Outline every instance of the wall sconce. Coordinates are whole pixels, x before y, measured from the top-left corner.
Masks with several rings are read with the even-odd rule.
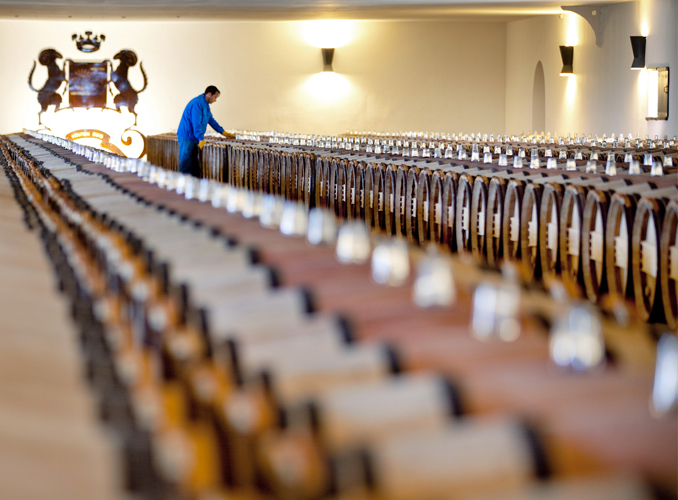
[[[669,67],[664,67],[662,68],[648,68],[648,112],[646,120],[668,120]]]
[[[632,63],[631,70],[639,70],[644,69],[646,65],[645,61],[646,45],[646,37],[642,36],[631,36],[630,39],[634,58]]]
[[[573,69],[573,56],[574,46],[560,46],[561,60],[562,58],[563,66],[559,76],[569,76],[574,74]]]
[[[332,64],[334,53],[335,48],[322,48],[323,65],[323,72],[333,72]]]

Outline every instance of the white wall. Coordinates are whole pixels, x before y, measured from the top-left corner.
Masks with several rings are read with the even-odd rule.
[[[0,20],[0,67],[4,69],[0,83],[0,134],[37,127],[38,101],[25,82],[32,64],[42,49],[52,47],[73,60],[104,60],[124,47],[136,51],[149,77],[149,88],[138,97],[139,129],[148,134],[176,129],[185,102],[202,92],[208,84],[215,84],[223,91],[220,100],[212,106],[215,117],[225,128],[323,133],[340,133],[349,129],[368,130],[417,130],[456,132],[503,132],[505,101],[505,23],[405,22],[355,22],[353,40],[335,51],[334,70],[345,87],[345,95],[332,98],[316,97],[308,90],[309,80],[323,68],[320,50],[303,40],[301,22],[73,22]],[[70,35],[87,30],[107,35],[100,51],[89,55],[77,51]],[[38,64],[33,84],[40,87],[46,79],[46,69]],[[142,87],[138,65],[129,72],[135,88]],[[54,117],[63,117],[71,111],[62,111]]]
[[[678,8],[675,0],[643,0],[606,6],[603,47],[597,47],[593,30],[583,18],[573,13],[532,18],[507,24],[506,61],[506,133],[531,132],[533,79],[536,65],[540,60],[544,66],[546,89],[546,129],[552,133],[631,134],[669,136],[678,135]],[[647,34],[646,67],[670,66],[669,121],[646,121],[646,72],[629,70],[633,59],[629,36]],[[558,46],[574,44],[574,77],[559,77],[562,64]]]
[[[53,47],[74,60],[104,60],[123,48],[135,49],[149,76],[149,86],[138,103],[139,129],[148,134],[176,129],[184,104],[210,84],[217,84],[224,94],[212,108],[216,118],[227,128],[337,134],[349,130],[418,130],[457,132],[510,133],[531,132],[534,71],[539,60],[544,66],[546,94],[546,132],[678,135],[678,9],[676,0],[641,0],[607,6],[603,48],[597,48],[592,28],[577,14],[548,15],[507,23],[368,21],[352,23],[353,37],[345,46],[337,48],[334,61],[335,78],[345,88],[329,97],[315,95],[310,87],[322,67],[320,51],[302,37],[302,22],[112,22],[0,21],[0,134],[37,127],[38,101],[25,82],[31,66],[42,48]],[[672,70],[669,121],[645,121],[645,72],[630,71],[632,56],[629,37],[647,31],[647,66],[669,66]],[[91,55],[78,53],[69,35],[90,29],[108,36],[100,51]],[[575,39],[574,78],[559,77],[561,62],[558,46],[571,43]],[[39,65],[33,80],[36,86],[42,85],[47,71]],[[136,88],[142,86],[138,66],[130,71]],[[68,111],[51,117],[64,120]],[[79,118],[74,112],[69,119],[75,124]],[[123,112],[122,120],[132,120]]]

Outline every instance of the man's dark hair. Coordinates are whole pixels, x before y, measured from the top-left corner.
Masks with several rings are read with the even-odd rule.
[[[205,90],[204,94],[211,94],[213,95],[220,92],[215,85],[209,85]]]

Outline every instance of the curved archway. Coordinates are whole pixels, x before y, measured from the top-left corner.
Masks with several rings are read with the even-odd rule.
[[[535,131],[540,132],[545,130],[545,110],[546,106],[545,89],[545,83],[544,70],[541,61],[539,61],[536,66],[534,74],[532,104],[532,130]]]

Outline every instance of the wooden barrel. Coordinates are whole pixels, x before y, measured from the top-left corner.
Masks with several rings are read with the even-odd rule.
[[[315,206],[321,208],[329,208],[329,167],[327,159],[318,156],[316,160],[315,177],[316,175],[315,186],[316,186],[315,193]]]
[[[560,213],[559,235],[560,255],[561,277],[570,290],[580,290],[583,282],[581,261],[582,231],[582,225],[586,192],[584,187],[576,185],[569,185],[564,190]]]
[[[456,251],[461,254],[472,254],[471,235],[471,227],[473,223],[471,219],[471,212],[473,193],[473,177],[467,174],[459,175],[456,200],[455,223]]]
[[[488,265],[498,269],[503,255],[502,229],[502,225],[504,206],[504,202],[507,184],[506,179],[499,177],[493,177],[490,181],[487,194],[487,203],[486,208],[487,212],[486,223],[487,221],[486,234],[486,256]]]
[[[337,179],[337,215],[344,219],[347,217],[347,205],[350,194],[348,190],[348,161],[343,159],[338,162]]]
[[[337,215],[339,208],[339,200],[342,196],[341,189],[342,187],[339,183],[339,159],[334,158],[329,160],[328,196],[328,208]]]
[[[258,163],[258,183],[260,191],[265,194],[270,194],[270,177],[269,173],[271,167],[272,155],[270,151],[262,151],[260,159]]]
[[[316,207],[316,180],[315,169],[317,164],[315,156],[311,154],[304,154],[303,175],[303,182],[304,186],[303,197],[301,198],[306,206],[310,209]]]
[[[288,158],[287,173],[287,200],[297,201],[299,200],[298,195],[299,185],[298,176],[299,172],[298,165],[300,157],[298,153],[290,153]]]
[[[559,237],[560,209],[562,201],[563,192],[563,188],[560,184],[554,183],[548,183],[543,187],[540,214],[539,239],[541,268],[543,279],[555,279],[560,273],[560,252]]]
[[[541,277],[541,266],[539,238],[540,211],[541,207],[541,196],[543,188],[542,184],[528,184],[525,189],[523,197],[523,202],[521,212],[520,240],[521,252],[521,267],[523,278],[531,281]]]
[[[667,323],[674,332],[678,329],[678,200],[671,200],[667,206],[666,209],[661,238],[660,253],[660,272],[661,288],[664,311]]]
[[[404,218],[404,227],[408,243],[416,245],[419,241],[419,219],[424,218],[423,206],[420,206],[420,198],[419,198],[421,171],[419,167],[411,167],[407,173],[405,189],[405,208],[403,216]]]
[[[396,234],[396,220],[399,219],[400,195],[398,194],[397,177],[397,167],[393,165],[388,165],[385,170],[384,177],[385,181],[384,192],[384,227],[386,235],[392,235]]]
[[[471,204],[471,233],[470,237],[471,241],[471,251],[474,258],[479,263],[484,264],[487,260],[487,241],[491,236],[487,233],[488,223],[488,217],[492,218],[488,209],[488,190],[491,179],[481,175],[477,175],[474,180]]]
[[[634,292],[633,281],[633,275],[631,267],[631,243],[633,226],[636,210],[637,198],[631,194],[614,193],[610,200],[605,237],[606,241],[606,274],[608,294],[617,300],[624,300],[628,297],[633,297]]]
[[[362,162],[350,161],[348,168],[348,185],[350,196],[350,202],[347,207],[347,219],[364,219],[364,188],[365,172],[364,165]]]
[[[502,221],[502,235],[503,247],[502,252],[505,259],[512,262],[519,264],[521,259],[520,237],[522,204],[525,187],[524,181],[514,179],[508,183],[504,201],[504,209]]]
[[[598,303],[607,289],[606,270],[606,253],[605,240],[610,196],[607,191],[593,189],[588,192],[585,203],[582,225],[582,252],[581,263],[583,274],[584,291],[588,299],[593,303]]]
[[[432,177],[430,169],[422,169],[419,174],[418,181],[418,186],[416,195],[418,216],[416,219],[417,229],[416,233],[417,237],[416,243],[423,247],[430,241],[435,240],[433,236],[435,229],[436,205],[432,193]]]
[[[399,165],[394,169],[395,177],[394,204],[394,211],[393,215],[394,227],[394,235],[406,237],[406,218],[411,215],[411,207],[408,214],[407,195],[407,188],[409,167],[403,165]]]
[[[387,165],[383,163],[374,164],[375,168],[373,173],[374,177],[373,191],[374,195],[373,218],[375,229],[386,230],[385,221],[385,187],[386,181]]]
[[[453,252],[456,251],[456,234],[455,230],[456,214],[456,200],[458,175],[453,172],[445,174],[443,181],[442,208],[442,243]]]
[[[661,234],[664,217],[665,203],[662,199],[648,198],[643,197],[638,202],[633,225],[631,243],[631,265],[633,276],[633,288],[636,307],[638,314],[643,321],[662,321],[664,317],[662,305],[661,290],[658,280],[660,253]]]
[[[293,154],[289,153],[283,153],[281,156],[281,167],[280,171],[281,175],[281,179],[280,183],[281,187],[281,196],[288,200],[291,200],[293,195],[293,177],[294,173],[293,160]]]
[[[430,223],[430,240],[441,245],[443,241],[442,233],[443,234],[442,216],[443,210],[443,175],[441,171],[436,170],[431,174],[430,195],[429,194],[431,214],[429,219]]]

